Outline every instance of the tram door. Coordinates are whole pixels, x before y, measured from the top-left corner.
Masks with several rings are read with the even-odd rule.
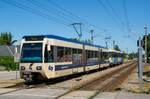
[[[73,66],[72,71],[73,73],[77,73],[78,72],[78,68],[77,61],[78,63],[77,57],[78,55],[77,54],[73,54],[72,58],[72,62]]]

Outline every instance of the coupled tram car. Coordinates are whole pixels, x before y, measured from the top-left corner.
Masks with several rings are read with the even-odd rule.
[[[81,42],[53,35],[39,35],[37,36],[24,36],[22,40],[21,41],[21,49],[20,70],[20,75],[22,79],[29,80],[42,80],[54,78],[68,75],[76,73],[85,72],[95,69],[96,69],[112,65],[123,63],[123,58],[121,58],[121,52],[113,50],[108,49],[105,47],[91,44],[87,43],[81,43]]]

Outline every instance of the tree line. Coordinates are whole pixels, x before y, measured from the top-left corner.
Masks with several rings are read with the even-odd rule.
[[[147,39],[147,59],[150,64],[150,34],[148,34]],[[142,41],[142,47],[144,51],[145,49],[145,36],[144,34]]]
[[[3,66],[6,68],[4,69],[9,71],[10,70],[16,70],[16,68],[19,69],[19,65],[18,67],[17,63],[14,62],[14,57],[12,56],[0,56],[0,67]],[[11,32],[4,32],[0,33],[0,46],[6,46],[4,45],[10,46],[14,44],[16,41],[17,43],[17,40],[13,40],[13,36],[12,36]]]
[[[17,40],[13,40],[13,37],[11,32],[2,32],[0,35],[0,45],[6,45],[10,46],[13,45],[16,41],[17,43]]]

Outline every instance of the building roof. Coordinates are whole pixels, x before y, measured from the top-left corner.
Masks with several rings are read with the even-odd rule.
[[[15,52],[15,46],[0,46],[0,56],[13,56]],[[19,53],[20,50],[20,46],[18,44],[17,49]]]

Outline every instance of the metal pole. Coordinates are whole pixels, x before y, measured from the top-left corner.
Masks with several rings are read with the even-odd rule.
[[[82,36],[82,32],[81,27],[82,23],[75,23],[71,24],[75,30],[79,37],[79,41],[80,40]],[[78,31],[76,27],[75,26],[75,25],[79,25],[80,27],[80,34]]]
[[[145,31],[145,65],[146,67],[147,59],[147,34],[148,36],[147,31],[147,27],[146,26],[144,27]]]
[[[128,47],[126,48],[127,50],[127,55],[128,53]]]
[[[113,39],[113,50],[115,47],[115,41]]]
[[[105,40],[106,48],[108,48],[108,45],[106,39]]]
[[[18,73],[17,72],[17,68],[19,65],[17,61],[16,66],[16,81],[17,79],[17,75]]]
[[[93,37],[94,39],[93,32],[94,30],[89,31],[91,32],[91,39],[93,45]]]
[[[18,62],[16,62],[16,81],[17,79],[17,70]],[[15,54],[17,54],[17,46],[15,46]]]
[[[142,51],[141,42],[141,38],[139,36],[139,49],[138,47],[139,54],[138,65],[139,71],[138,69],[139,73],[138,71],[139,75],[140,87],[140,92],[142,92],[143,91],[142,86],[143,79],[142,78],[143,74],[142,67]]]
[[[105,40],[106,46],[108,49],[108,45],[107,40],[110,40],[112,36],[109,36],[104,38]]]

